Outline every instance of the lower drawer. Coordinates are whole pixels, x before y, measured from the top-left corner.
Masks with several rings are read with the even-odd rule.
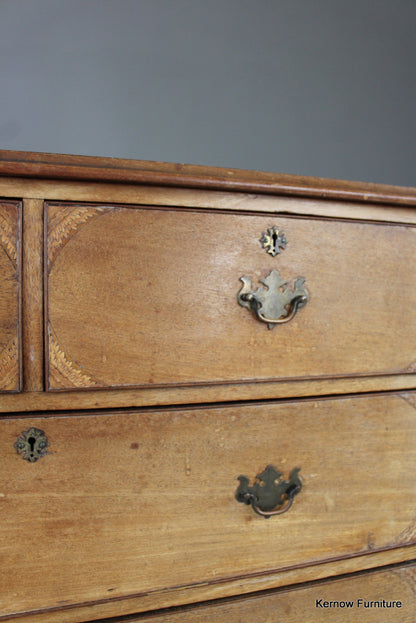
[[[275,623],[280,620],[286,623],[298,623],[305,620],[309,623],[321,623],[325,621],[344,623],[381,623],[413,623],[416,619],[416,565],[411,565],[392,569],[362,574],[342,579],[310,584],[306,587],[285,590],[271,591],[265,594],[230,600],[223,600],[214,604],[185,608],[137,618],[129,618],[128,623],[205,623],[219,622],[230,623],[239,623],[249,621],[257,623]]]
[[[158,606],[175,604],[174,591],[190,592],[203,587],[205,598],[221,595],[240,594],[251,577],[264,581],[274,574],[299,582],[302,569],[309,568],[309,580],[319,577],[316,570],[323,563],[336,566],[347,559],[366,561],[355,565],[364,569],[373,553],[379,557],[398,547],[399,560],[409,559],[411,544],[416,542],[416,402],[414,393],[216,407],[13,418],[0,421],[0,458],[3,466],[0,485],[0,552],[3,574],[0,601],[0,618],[62,608],[96,604],[96,619],[104,606],[107,617],[140,610],[140,601],[158,594]],[[271,463],[289,480],[289,471],[298,466],[302,485],[289,511],[267,520],[236,500],[237,477],[245,474],[250,482]]]

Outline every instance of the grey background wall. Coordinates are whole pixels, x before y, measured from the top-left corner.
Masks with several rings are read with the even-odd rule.
[[[121,157],[243,168],[408,185],[415,185],[416,139],[416,2],[412,0],[0,0],[0,148]]]

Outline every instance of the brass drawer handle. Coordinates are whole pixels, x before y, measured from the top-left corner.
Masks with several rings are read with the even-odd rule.
[[[253,486],[249,486],[249,479],[243,475],[238,476],[240,483],[235,495],[237,501],[249,505],[251,504],[254,511],[259,515],[268,518],[285,513],[291,508],[295,495],[301,491],[302,483],[298,475],[301,468],[297,467],[291,470],[288,482],[282,479],[283,474],[275,469],[273,465],[268,465],[264,471],[256,476],[256,481]]]
[[[277,270],[272,270],[265,279],[260,280],[267,288],[261,287],[254,291],[252,290],[251,278],[245,275],[239,279],[243,282],[243,286],[237,296],[238,303],[242,306],[252,310],[257,318],[267,324],[269,329],[273,329],[275,325],[286,323],[293,319],[299,309],[305,306],[309,299],[309,294],[304,286],[305,280],[303,277],[299,277],[295,280],[292,288],[288,287],[288,282],[283,279]]]

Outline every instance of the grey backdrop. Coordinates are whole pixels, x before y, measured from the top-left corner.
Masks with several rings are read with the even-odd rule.
[[[234,167],[408,185],[415,185],[416,127],[415,107],[416,95],[416,0],[0,0],[0,148],[122,157]]]

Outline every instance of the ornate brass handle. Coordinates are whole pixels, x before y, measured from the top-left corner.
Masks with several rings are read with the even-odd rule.
[[[297,312],[301,307],[305,306],[309,299],[309,294],[304,286],[305,280],[303,277],[299,277],[294,281],[292,289],[288,287],[288,282],[283,279],[277,270],[272,270],[265,279],[260,280],[267,288],[260,287],[253,291],[250,277],[245,275],[240,278],[244,285],[238,293],[237,298],[239,304],[253,311],[257,318],[267,324],[269,329],[273,329],[275,325],[286,323],[293,319]]]
[[[283,514],[289,510],[293,504],[294,496],[299,493],[302,487],[302,483],[298,475],[300,468],[297,467],[291,470],[288,481],[282,480],[282,473],[276,470],[273,465],[269,465],[262,473],[256,476],[256,481],[253,486],[249,486],[249,479],[245,476],[240,475],[238,479],[240,483],[235,495],[237,501],[249,505],[251,504],[254,511],[259,515],[265,518]]]

